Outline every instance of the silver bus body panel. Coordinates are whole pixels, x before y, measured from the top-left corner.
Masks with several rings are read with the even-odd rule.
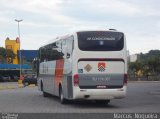
[[[89,51],[81,51],[78,47],[78,40],[77,33],[75,33],[70,35],[74,37],[74,48],[72,54],[69,59],[64,58],[64,63],[63,78],[61,83],[63,92],[66,99],[82,99],[91,100],[95,99],[102,100],[117,98],[124,98],[126,95],[127,86],[123,84],[122,80],[125,76],[122,74],[127,74],[127,55],[126,44],[125,35],[124,38],[124,46],[122,50],[118,51],[93,51],[95,52]],[[55,73],[56,61],[47,61],[49,62],[44,62],[40,63],[40,74],[38,78],[38,89],[41,90],[41,81],[43,84],[43,91],[53,95],[59,96],[59,88],[55,81]],[[94,77],[104,77],[107,79],[108,75],[110,79],[110,85],[116,84],[115,85],[119,84],[124,85],[120,88],[110,89],[84,89],[86,88],[81,89],[80,87],[75,87],[74,84],[73,80],[74,74],[79,74],[79,77],[82,79],[80,83],[87,86],[88,85],[95,85],[94,82],[90,83],[89,80],[90,79]],[[111,68],[106,69],[106,72],[100,72],[94,71],[94,70],[97,65],[96,63],[100,62],[102,62],[98,60],[99,59],[120,59],[124,61],[116,61],[118,62],[110,61],[102,61],[104,62]],[[87,64],[91,65],[92,69],[92,71],[88,73],[85,69],[84,69]],[[91,63],[90,61],[78,61],[81,59],[97,59],[96,61]],[[79,73],[77,69],[83,69],[84,73]],[[106,81],[101,81],[103,82],[97,85],[101,85]],[[89,98],[85,98],[86,95],[89,95]],[[88,80],[87,83],[83,80]],[[111,82],[111,79],[115,79],[113,80]]]

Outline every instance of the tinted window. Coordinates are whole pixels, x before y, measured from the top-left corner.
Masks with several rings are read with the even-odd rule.
[[[78,38],[78,45],[80,50],[87,51],[119,51],[123,49],[124,45],[124,37],[123,33],[119,32],[103,31],[89,31],[87,32],[77,32]]]
[[[73,49],[73,36],[72,36],[66,39],[67,50],[66,48],[67,54],[71,56]]]
[[[73,36],[69,36],[71,37],[67,37],[62,40],[62,44],[61,49],[62,47],[62,53],[64,54],[63,58],[69,58],[71,56],[73,49]]]
[[[56,45],[56,41],[55,43],[50,44],[40,48],[39,50],[40,58],[40,62],[49,61],[61,59],[63,59],[63,55],[64,55],[61,50],[61,44],[59,41]]]

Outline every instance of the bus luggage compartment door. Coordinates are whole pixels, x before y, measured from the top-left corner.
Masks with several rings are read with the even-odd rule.
[[[122,88],[123,86],[124,78],[124,74],[125,68],[124,61],[79,61],[78,64],[78,69],[79,87],[82,89],[107,89]]]

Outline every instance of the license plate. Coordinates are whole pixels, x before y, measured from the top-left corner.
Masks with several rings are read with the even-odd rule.
[[[108,86],[104,85],[98,85],[97,88],[100,89],[104,89]]]

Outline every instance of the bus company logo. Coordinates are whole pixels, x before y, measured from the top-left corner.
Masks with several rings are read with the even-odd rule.
[[[98,69],[100,72],[104,72],[106,67],[106,63],[100,62],[102,63],[98,63]]]
[[[84,68],[88,73],[92,68],[88,63]]]

